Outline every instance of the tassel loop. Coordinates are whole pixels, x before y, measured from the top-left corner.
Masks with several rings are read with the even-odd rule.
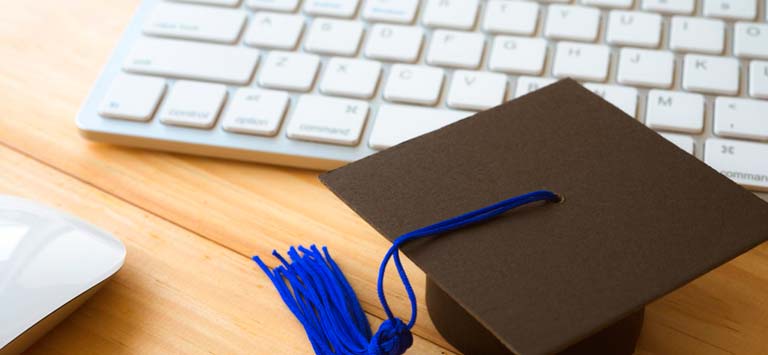
[[[409,241],[437,235],[488,220],[517,207],[536,202],[561,202],[562,198],[553,192],[541,190],[510,198],[480,209],[463,214],[405,234],[396,239],[380,265],[377,286],[378,296],[387,317],[376,333],[372,334],[365,314],[353,290],[341,270],[324,247],[322,253],[316,246],[295,248],[291,247],[288,252],[289,262],[274,250],[273,255],[283,264],[271,270],[257,255],[252,258],[271,280],[285,303],[304,327],[316,355],[402,355],[414,343],[410,329],[415,325],[417,314],[416,296],[401,261],[399,251],[400,247]],[[384,276],[390,260],[394,263],[411,304],[411,316],[407,324],[400,319],[395,317],[388,304],[384,291]]]

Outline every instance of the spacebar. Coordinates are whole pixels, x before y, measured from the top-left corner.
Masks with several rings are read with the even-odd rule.
[[[257,50],[248,48],[172,40],[145,38],[138,41],[124,63],[124,69],[130,72],[190,79],[194,79],[234,84],[247,84],[251,78],[259,58]]]

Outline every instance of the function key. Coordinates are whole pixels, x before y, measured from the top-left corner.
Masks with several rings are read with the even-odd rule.
[[[165,79],[150,77],[125,74],[119,74],[113,81],[103,100],[99,110],[99,114],[106,117],[142,121],[146,121],[150,119],[155,111],[158,104],[166,89]]]

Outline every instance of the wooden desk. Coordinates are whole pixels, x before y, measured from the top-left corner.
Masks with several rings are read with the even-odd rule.
[[[328,245],[349,277],[373,323],[378,323],[383,315],[375,295],[375,280],[378,263],[388,244],[317,182],[315,172],[137,150],[91,143],[79,137],[73,118],[139,0],[83,1],[38,0],[5,2],[0,13],[0,192],[31,198],[73,213],[117,235],[128,247],[126,266],[101,292],[29,351],[40,354],[197,353],[308,354],[312,352],[302,331],[267,280],[248,259],[252,254],[266,255],[274,248],[281,250],[299,242]],[[765,244],[650,306],[637,354],[768,354],[768,248]],[[424,310],[422,273],[409,263],[408,268],[420,297],[421,315],[415,329],[416,344],[409,354],[451,354],[450,347],[435,331]],[[393,288],[390,301],[396,314],[408,315],[408,305],[403,291]],[[397,284],[392,274],[389,285]]]

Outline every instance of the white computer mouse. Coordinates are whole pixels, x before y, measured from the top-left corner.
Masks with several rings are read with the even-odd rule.
[[[23,199],[0,195],[0,355],[17,354],[21,352],[76,309],[106,281],[120,269],[124,262],[126,252],[123,244],[111,235],[83,221],[51,208]]]

